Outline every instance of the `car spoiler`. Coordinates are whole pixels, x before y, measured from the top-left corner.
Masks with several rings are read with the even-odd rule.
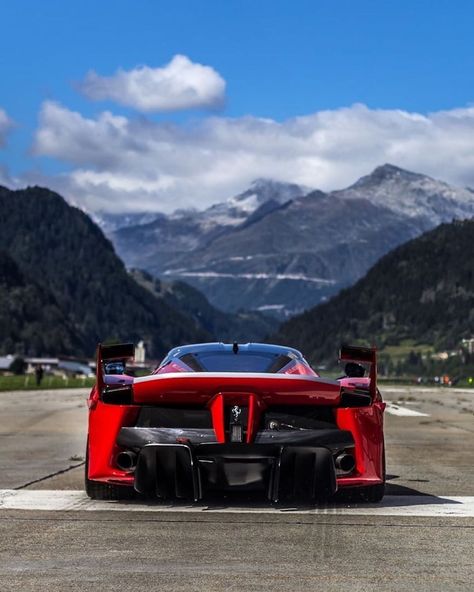
[[[121,343],[117,344],[99,344],[97,348],[96,371],[97,387],[101,393],[105,385],[105,372],[104,363],[107,362],[116,360],[125,362],[134,357],[135,351],[135,347],[133,343]]]
[[[344,344],[341,347],[339,357],[340,361],[349,361],[366,364],[370,364],[369,376],[370,380],[369,388],[372,399],[373,400],[377,392],[377,351],[375,347],[363,347]]]
[[[134,345],[130,343],[108,345],[99,344],[97,351],[97,387],[100,394],[107,397],[107,402],[120,404],[120,401],[139,404],[174,404],[178,403],[203,404],[211,403],[213,400],[246,401],[250,396],[257,406],[261,404],[324,405],[346,407],[366,406],[371,403],[370,397],[359,389],[341,386],[340,382],[309,375],[300,375],[236,372],[183,372],[156,374],[136,378],[123,374],[105,375],[105,363],[116,360],[125,362],[134,356]],[[344,356],[355,355],[349,353],[362,348],[346,348],[341,352]],[[359,356],[341,359],[362,360]],[[371,388],[375,381],[371,381]]]
[[[218,394],[224,394],[226,398],[246,398],[251,394],[257,396],[262,402],[275,404],[291,400],[293,404],[339,405],[341,401],[341,388],[338,382],[307,375],[291,375],[266,373],[230,372],[178,372],[135,378],[133,382],[133,400],[138,403],[175,403],[179,401],[185,403],[206,403]]]

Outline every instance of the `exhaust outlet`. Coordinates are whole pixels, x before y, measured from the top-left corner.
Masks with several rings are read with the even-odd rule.
[[[122,470],[127,471],[132,471],[136,468],[137,455],[132,451],[122,451],[117,455],[116,459],[116,463],[118,467]]]
[[[353,455],[345,453],[339,453],[335,459],[335,466],[339,469],[344,472],[350,472],[354,470],[355,466],[355,460]]]

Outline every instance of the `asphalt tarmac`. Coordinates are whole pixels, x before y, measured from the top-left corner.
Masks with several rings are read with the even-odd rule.
[[[87,411],[84,390],[35,391],[0,394],[0,591],[81,590],[249,591],[352,590],[443,591],[474,590],[474,469],[472,458],[474,447],[474,390],[406,388],[386,388],[382,390],[387,401],[386,430],[388,484],[386,498],[381,506],[351,506],[271,508],[260,500],[226,498],[206,504],[165,506],[153,503],[130,503],[90,502],[81,494]]]

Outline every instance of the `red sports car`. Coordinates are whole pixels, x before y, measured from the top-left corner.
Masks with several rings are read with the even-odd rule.
[[[321,378],[297,350],[276,345],[207,343],[173,348],[153,374],[135,378],[126,373],[126,362],[134,356],[133,344],[98,346],[97,381],[89,397],[89,423],[85,483],[87,495],[96,499],[124,499],[138,493],[163,499],[187,499],[197,501],[212,492],[259,491],[273,502],[299,500],[316,502],[330,498],[338,492],[349,492],[353,500],[379,502],[384,495],[385,467],[383,424],[384,404],[377,386],[376,354],[374,349],[346,346],[341,347],[340,359],[346,361],[345,376],[337,380]]]

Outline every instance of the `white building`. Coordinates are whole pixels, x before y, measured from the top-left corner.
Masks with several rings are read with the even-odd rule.
[[[462,339],[462,346],[466,348],[470,355],[474,353],[474,337],[472,337],[468,339]]]
[[[143,340],[142,340],[136,345],[135,350],[135,354],[134,359],[135,365],[145,365],[146,355],[146,350],[145,345]]]

